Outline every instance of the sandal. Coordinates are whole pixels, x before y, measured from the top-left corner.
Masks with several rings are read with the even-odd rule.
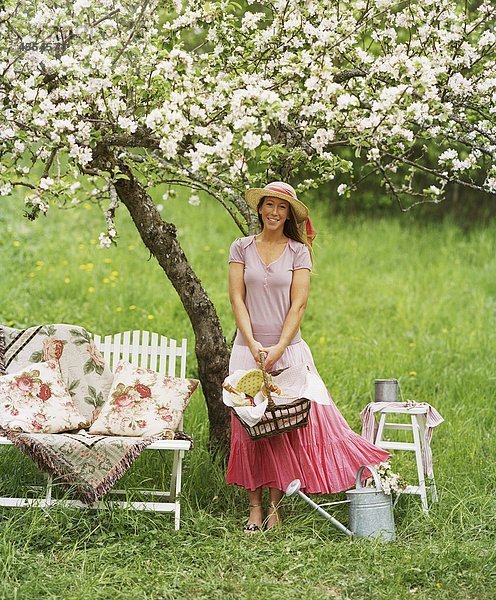
[[[244,527],[243,529],[243,533],[246,534],[251,534],[256,533],[262,529],[261,525],[257,525],[256,523],[252,523],[248,522]],[[250,504],[249,507],[252,508],[257,508],[262,506],[262,504]]]
[[[253,523],[248,523],[244,526],[243,533],[246,534],[250,534],[255,533],[259,531],[261,531],[261,527]]]

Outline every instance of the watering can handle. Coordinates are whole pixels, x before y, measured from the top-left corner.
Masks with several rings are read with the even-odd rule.
[[[360,467],[357,473],[355,484],[357,489],[363,489],[361,478],[364,469],[369,469],[372,475],[376,487],[376,491],[382,492],[382,488],[379,476],[375,468],[371,465],[365,465]]]

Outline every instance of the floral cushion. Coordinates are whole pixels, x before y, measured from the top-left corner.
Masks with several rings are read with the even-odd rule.
[[[185,379],[161,375],[154,370],[135,367],[126,361],[121,360],[115,370],[115,374],[109,396],[104,404],[98,417],[91,427],[88,433],[127,436],[164,436],[169,432],[177,429],[190,397],[196,389],[199,382],[193,379]]]
[[[22,372],[0,376],[0,428],[33,433],[54,433],[82,428],[88,426],[89,422],[77,409],[63,380],[57,360],[51,360],[24,368]]]
[[[5,362],[7,374],[16,373],[22,369],[34,367],[34,363],[45,362],[52,359],[58,361],[62,375],[68,390],[77,408],[89,421],[93,422],[108,395],[113,379],[113,375],[95,346],[90,333],[80,326],[68,324],[49,324],[34,326],[24,330],[1,326],[6,337]]]

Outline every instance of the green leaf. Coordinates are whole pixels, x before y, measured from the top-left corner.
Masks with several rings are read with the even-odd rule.
[[[37,351],[32,354],[29,360],[31,362],[42,362],[42,353],[41,351]]]
[[[48,325],[41,328],[40,333],[44,335],[51,336],[55,335],[56,331],[56,330],[55,326],[51,325]]]
[[[66,383],[69,385],[67,385],[69,393],[70,393],[71,397],[75,396],[75,392],[74,390],[79,386],[80,382],[80,380],[79,379],[75,379]]]
[[[100,365],[95,364],[94,369],[98,375],[102,375],[104,370],[104,367]]]
[[[81,328],[82,329],[74,329],[70,330],[70,333],[75,337],[80,340],[84,340],[87,342],[89,342],[91,338],[90,335],[85,329]]]
[[[85,396],[84,399],[85,402],[95,407],[97,406],[96,401],[96,399],[89,396]]]
[[[94,364],[92,360],[93,359],[90,359],[84,364],[83,369],[84,374],[88,374],[94,371]]]

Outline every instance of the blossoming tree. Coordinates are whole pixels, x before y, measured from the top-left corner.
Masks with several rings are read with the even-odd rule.
[[[77,0],[63,3],[52,0],[5,0],[0,11],[0,150],[2,157],[0,192],[5,197],[18,185],[25,189],[25,213],[32,219],[57,204],[77,204],[85,198],[105,203],[106,229],[99,235],[102,247],[115,242],[114,214],[121,203],[127,208],[143,240],[176,288],[194,328],[200,377],[208,405],[212,438],[225,442],[229,424],[221,403],[221,383],[227,371],[228,352],[216,311],[181,248],[174,225],[163,220],[150,197],[152,189],[161,184],[189,187],[195,195],[201,189],[223,206],[244,234],[255,230],[256,219],[242,199],[248,186],[262,186],[272,178],[291,180],[299,193],[340,176],[339,194],[350,194],[366,177],[376,177],[403,208],[422,201],[441,201],[447,182],[496,194],[496,119],[495,8],[490,0],[480,0],[474,8],[448,0],[276,0],[265,2],[130,0]]]

